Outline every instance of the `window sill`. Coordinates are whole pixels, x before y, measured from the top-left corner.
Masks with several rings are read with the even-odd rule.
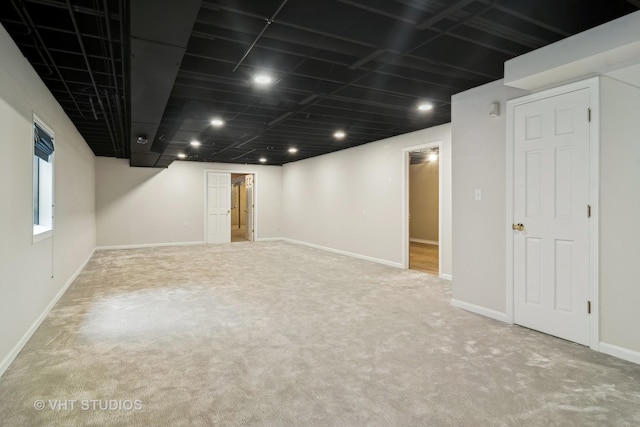
[[[37,225],[33,225],[33,243],[36,243],[45,240],[53,236],[53,230],[50,228],[42,226]]]

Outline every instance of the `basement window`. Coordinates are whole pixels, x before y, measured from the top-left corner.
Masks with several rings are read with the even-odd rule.
[[[40,119],[34,116],[33,131],[33,217],[33,243],[46,239],[51,236],[53,231],[53,172],[54,150],[54,134]]]

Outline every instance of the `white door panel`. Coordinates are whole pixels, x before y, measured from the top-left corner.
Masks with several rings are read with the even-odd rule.
[[[231,189],[231,175],[228,173],[219,173],[207,172],[207,243],[227,243],[231,241],[230,207]]]
[[[524,231],[514,231],[514,321],[518,324],[583,344],[589,344],[589,320],[587,312],[589,289],[589,235],[587,211],[589,191],[589,126],[587,115],[589,104],[589,89],[584,89],[516,106],[514,112],[514,223],[524,225]]]
[[[254,241],[254,175],[247,175],[245,178],[246,214],[246,240],[250,241]]]

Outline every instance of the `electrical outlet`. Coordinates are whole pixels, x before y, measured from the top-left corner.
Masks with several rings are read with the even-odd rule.
[[[475,189],[475,199],[476,201],[480,201],[482,198],[482,193],[481,189]]]

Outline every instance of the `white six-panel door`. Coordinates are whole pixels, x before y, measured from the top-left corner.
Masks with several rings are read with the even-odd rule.
[[[230,201],[231,197],[231,173],[221,173],[207,172],[207,231],[207,243],[227,243],[231,241]]]
[[[514,228],[513,232],[514,312],[514,323],[582,344],[589,345],[589,316],[587,310],[589,295],[589,221],[588,214],[589,192],[589,89],[587,88],[515,106],[514,113]]]

